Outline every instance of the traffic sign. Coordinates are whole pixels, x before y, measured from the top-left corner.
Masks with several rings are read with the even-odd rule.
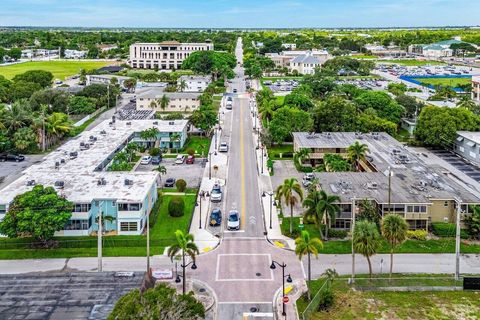
[[[284,296],[283,299],[283,303],[288,303],[289,301],[289,297],[288,296]]]

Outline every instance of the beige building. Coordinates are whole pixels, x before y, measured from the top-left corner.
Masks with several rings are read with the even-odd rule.
[[[293,133],[295,152],[304,149],[310,149],[310,157],[308,161],[314,164],[322,163],[325,154],[337,154],[347,158],[347,148],[356,141],[367,145],[369,150],[365,161],[359,163],[360,172],[327,172],[315,173],[320,183],[320,188],[329,194],[339,196],[341,211],[333,226],[337,228],[346,229],[350,228],[353,200],[357,206],[361,200],[367,200],[373,203],[378,212],[381,216],[391,213],[397,213],[404,217],[409,224],[411,229],[425,229],[433,222],[456,222],[456,209],[459,202],[464,215],[472,211],[472,205],[480,204],[480,197],[472,190],[453,175],[446,172],[444,168],[425,164],[421,158],[386,133],[370,133],[366,134],[350,132],[312,133]]]
[[[163,88],[149,88],[140,92],[137,92],[136,99],[136,110],[152,110],[156,112],[185,112],[189,113],[194,111],[200,106],[200,102],[199,98],[202,93],[194,92],[165,92]],[[168,97],[168,105],[163,110],[161,103],[163,96]]]
[[[472,78],[472,91],[471,96],[472,94],[472,100],[479,102],[480,102],[480,76],[475,76],[473,77]]]
[[[176,41],[166,41],[159,43],[135,43],[130,46],[129,64],[132,68],[145,69],[174,70],[181,68],[182,62],[192,53],[198,51],[205,51],[214,50],[214,44],[208,41],[204,43],[180,43]]]
[[[315,68],[319,67],[329,59],[331,58],[327,51],[319,50],[313,50],[309,51],[301,50],[296,51],[284,51],[281,53],[267,53],[265,56],[271,59],[274,63],[277,68],[288,68],[289,72],[293,72],[295,70],[300,74],[313,74],[315,69]]]

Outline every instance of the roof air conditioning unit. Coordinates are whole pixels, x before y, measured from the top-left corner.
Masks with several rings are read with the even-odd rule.
[[[175,123],[174,121],[171,121],[167,124],[172,125],[176,124]]]
[[[125,179],[124,182],[125,185],[130,186],[128,185],[133,185],[133,180],[127,179]]]
[[[36,184],[35,180],[28,180],[27,182],[27,186],[35,186]]]
[[[100,134],[105,135],[106,135],[106,131],[104,130],[102,130],[101,132],[100,130]]]
[[[158,125],[158,121],[154,121],[153,124],[154,125]]]
[[[97,181],[97,185],[106,185],[107,183],[105,179],[106,178],[101,178]]]
[[[378,186],[377,182],[368,182],[367,184],[367,188],[370,189],[377,189],[378,187]]]
[[[62,188],[64,187],[64,181],[56,181],[54,184],[55,187]]]
[[[131,124],[130,120],[129,122],[126,122],[127,127],[128,126],[132,125]]]

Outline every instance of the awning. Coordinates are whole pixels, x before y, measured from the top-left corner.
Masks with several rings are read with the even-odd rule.
[[[459,142],[462,142],[464,139],[465,138],[460,136],[455,139]]]
[[[476,145],[476,143],[471,141],[470,141],[466,143],[469,147],[475,147]]]

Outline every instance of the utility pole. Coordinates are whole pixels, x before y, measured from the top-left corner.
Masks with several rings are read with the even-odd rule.
[[[351,237],[352,237],[351,241],[352,261],[351,281],[352,284],[355,283],[355,260],[354,241],[354,231],[356,215],[356,202],[355,195],[352,199],[352,211],[351,230]]]
[[[98,248],[98,272],[102,272],[102,213],[103,215],[102,210],[103,201],[99,201],[98,221],[98,227],[97,236],[98,244],[97,242]]]
[[[388,212],[390,215],[391,211],[391,177],[392,175],[391,168],[389,165],[388,170]]]
[[[456,241],[455,243],[456,261],[455,280],[458,281],[460,277],[460,235],[461,231],[460,227],[461,207],[461,200],[457,199],[456,200],[457,207],[456,214]]]

